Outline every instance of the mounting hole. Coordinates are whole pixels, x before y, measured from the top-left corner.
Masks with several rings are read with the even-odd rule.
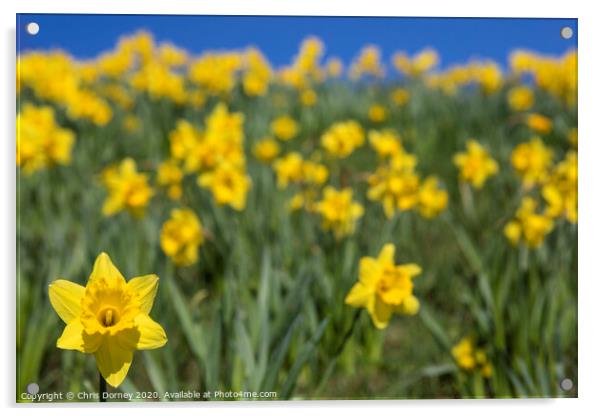
[[[35,22],[31,22],[27,24],[26,29],[27,33],[30,35],[34,36],[38,34],[40,29],[39,24]]]
[[[567,392],[573,389],[573,382],[571,379],[567,378],[566,378],[561,381],[560,386],[563,391]]]
[[[562,38],[567,40],[572,38],[573,36],[573,29],[567,26],[562,28],[560,33]]]

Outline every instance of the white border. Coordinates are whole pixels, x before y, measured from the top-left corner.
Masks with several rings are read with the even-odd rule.
[[[163,405],[136,405],[136,410],[151,414],[163,414],[175,407],[177,412],[223,414],[237,413],[265,415],[298,414],[331,412],[335,408],[340,408],[350,415],[363,415],[372,408],[377,412],[418,414],[503,415],[510,413],[543,412],[547,415],[566,415],[568,411],[588,414],[601,407],[597,401],[601,373],[601,310],[602,278],[598,261],[602,215],[598,194],[602,188],[599,182],[602,178],[600,109],[602,68],[599,50],[602,38],[600,16],[590,1],[560,1],[530,2],[522,0],[508,0],[493,2],[461,0],[442,1],[344,0],[195,0],[88,0],[80,1],[58,0],[22,0],[15,4],[0,4],[3,33],[1,79],[5,95],[1,100],[0,125],[5,133],[2,142],[2,198],[0,224],[1,234],[0,263],[3,267],[1,309],[4,320],[2,327],[5,331],[0,344],[3,374],[0,378],[0,392],[3,406],[12,407],[10,413],[30,413],[31,407],[14,407],[15,389],[15,182],[14,160],[15,148],[15,104],[14,100],[15,12],[150,14],[184,14],[327,15],[372,16],[376,15],[474,17],[560,17],[579,18],[579,119],[580,141],[579,314],[579,399],[549,400],[530,400],[396,401],[362,401],[247,403],[186,403]],[[80,406],[57,405],[38,409],[49,414],[106,414],[106,409],[96,406]]]

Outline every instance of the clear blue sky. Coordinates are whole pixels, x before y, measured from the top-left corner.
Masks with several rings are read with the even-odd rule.
[[[227,16],[153,15],[103,15],[19,14],[17,18],[17,52],[35,49],[62,48],[78,58],[90,58],[112,47],[120,36],[144,29],[152,32],[158,41],[169,41],[194,53],[199,53],[208,49],[234,49],[253,45],[259,47],[276,66],[289,63],[301,40],[308,35],[317,35],[326,43],[326,56],[339,56],[347,64],[364,44],[371,43],[380,46],[387,61],[394,51],[403,50],[413,53],[427,46],[435,47],[440,53],[442,67],[474,58],[492,58],[505,66],[509,51],[516,48],[525,48],[547,54],[560,55],[569,49],[577,47],[577,19],[529,19],[370,17]],[[28,35],[24,29],[31,20],[40,24],[40,32],[35,36]],[[563,39],[559,33],[564,26],[572,27],[575,36],[569,40]]]

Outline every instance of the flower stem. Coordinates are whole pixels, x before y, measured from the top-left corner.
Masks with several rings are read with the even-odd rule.
[[[106,398],[104,397],[107,390],[106,380],[103,377],[99,372],[99,402],[106,402]]]

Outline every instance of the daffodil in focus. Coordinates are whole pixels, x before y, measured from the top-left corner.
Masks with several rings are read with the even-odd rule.
[[[469,140],[467,144],[467,151],[454,154],[453,162],[460,170],[459,176],[461,181],[467,182],[478,189],[482,188],[487,179],[498,172],[498,164],[476,140]]]
[[[17,151],[16,164],[22,168],[22,172],[27,175],[42,169],[56,165],[69,165],[71,161],[71,154],[75,140],[74,133],[70,130],[62,128],[56,123],[53,109],[47,106],[37,107],[27,103],[17,117]]]
[[[541,134],[548,134],[552,129],[553,125],[552,120],[547,117],[536,113],[532,113],[526,116],[525,121],[526,125],[535,132]]]
[[[543,183],[548,177],[553,157],[553,153],[551,149],[546,146],[540,138],[534,138],[529,142],[520,144],[516,146],[511,155],[511,161],[512,165],[519,176],[525,188],[530,188],[537,184]]]
[[[136,162],[130,158],[126,158],[118,164],[108,167],[102,172],[101,179],[108,192],[108,196],[104,203],[102,210],[103,214],[107,216],[112,216],[123,210],[127,210],[133,215],[137,217],[142,217],[146,206],[154,194],[154,190],[148,185],[148,175],[137,171]]]
[[[157,184],[164,187],[167,189],[167,194],[171,199],[176,200],[180,199],[182,195],[182,186],[183,172],[176,160],[167,160],[160,164],[157,171]]]
[[[366,308],[374,325],[379,329],[383,329],[387,327],[393,313],[414,315],[418,312],[420,305],[418,300],[413,293],[413,279],[422,272],[418,265],[413,263],[396,265],[394,260],[395,248],[394,244],[385,244],[377,258],[366,257],[360,258],[359,271],[359,281],[352,287],[345,300],[345,304],[358,308]]]
[[[58,348],[78,351],[89,354],[94,354],[98,368],[103,378],[113,387],[119,386],[125,378],[132,363],[134,351],[161,348],[168,340],[162,327],[149,316],[157,290],[159,278],[155,275],[147,275],[133,278],[127,282],[106,253],[101,253],[96,260],[91,274],[85,287],[69,281],[60,279],[51,283],[49,287],[50,303],[66,326],[56,344]]]
[[[546,236],[553,230],[554,222],[548,215],[537,213],[537,201],[530,197],[524,197],[518,210],[517,210],[515,219],[506,224],[504,231],[505,236],[513,245],[517,245],[522,241],[530,248],[537,248],[542,244]]]
[[[210,189],[215,200],[220,205],[229,205],[236,210],[240,211],[245,209],[247,193],[251,186],[251,181],[244,171],[232,164],[223,161],[215,170],[200,175],[198,181],[201,187]]]
[[[271,122],[271,130],[275,137],[281,140],[286,141],[290,140],[296,136],[298,132],[298,125],[296,121],[292,118],[288,116],[280,116]]]
[[[451,353],[457,364],[462,370],[470,372],[478,369],[483,377],[490,378],[493,373],[493,368],[487,357],[485,350],[476,347],[473,338],[469,337],[465,337],[452,347]]]
[[[321,140],[322,147],[327,151],[329,155],[339,158],[343,158],[347,157],[357,148],[363,145],[365,140],[364,131],[358,122],[351,120],[340,122],[334,124],[322,135]]]
[[[257,142],[253,148],[253,152],[256,158],[260,161],[264,163],[269,163],[273,161],[278,155],[280,148],[279,144],[273,139],[269,137],[267,137]]]
[[[173,209],[169,220],[164,223],[161,230],[160,241],[162,250],[168,256],[179,266],[188,266],[197,262],[198,258],[198,249],[204,240],[202,223],[191,209],[185,208],[181,209]]]
[[[329,186],[324,189],[323,194],[323,199],[317,202],[314,210],[322,216],[322,227],[326,230],[331,230],[337,239],[350,235],[354,232],[356,226],[356,222],[364,213],[364,209],[362,205],[353,200],[353,192],[351,188],[345,188],[339,191],[334,188]]]
[[[530,87],[524,86],[517,86],[509,90],[507,97],[508,104],[511,109],[515,111],[524,111],[529,109],[533,106],[534,102],[534,96],[533,92]]]

